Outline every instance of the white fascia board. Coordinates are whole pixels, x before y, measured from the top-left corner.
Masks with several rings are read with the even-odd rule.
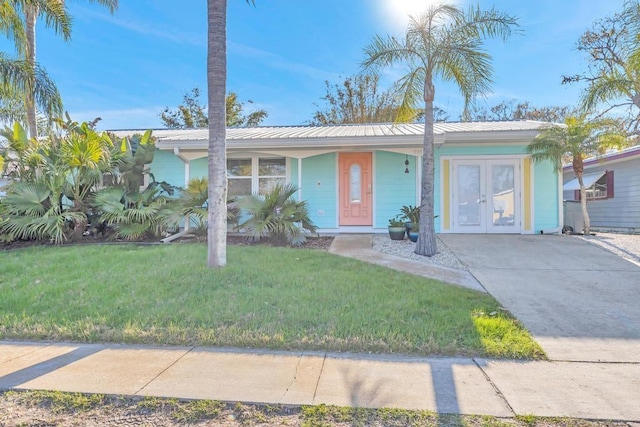
[[[400,136],[369,136],[344,138],[336,137],[306,138],[262,139],[227,140],[227,150],[232,151],[251,151],[272,152],[276,150],[289,150],[299,152],[310,150],[321,150],[325,152],[346,151],[356,149],[386,149],[397,150],[422,148],[424,139],[423,135],[404,135]],[[453,143],[483,143],[488,144],[497,143],[506,143],[519,144],[531,142],[539,132],[535,131],[482,131],[478,132],[452,132],[434,135],[434,145],[439,145]],[[176,146],[182,150],[208,150],[208,141],[200,139],[196,140],[175,140],[161,139],[156,142],[156,147],[163,150],[173,150]]]
[[[520,143],[530,144],[540,132],[538,131],[482,131],[480,132],[450,132],[445,135],[445,143],[481,143],[490,144],[498,142],[505,143],[503,142]]]

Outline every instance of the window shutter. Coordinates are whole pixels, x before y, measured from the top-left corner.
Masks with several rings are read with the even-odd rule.
[[[580,201],[581,199],[581,195],[580,190],[574,190],[574,200]]]
[[[606,174],[606,182],[607,194],[607,198],[613,198],[614,196],[614,171],[607,171]]]

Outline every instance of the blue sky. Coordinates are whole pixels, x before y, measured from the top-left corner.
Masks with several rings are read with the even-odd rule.
[[[51,30],[40,24],[37,31],[38,59],[58,84],[65,106],[75,120],[88,120],[102,116],[101,129],[161,128],[158,115],[164,106],[174,107],[180,103],[185,92],[195,86],[206,92],[206,0],[120,0],[120,8],[111,16],[106,9],[86,2],[68,2],[74,21],[72,39],[66,43]],[[308,122],[325,92],[324,81],[336,82],[358,72],[364,46],[377,34],[401,34],[405,27],[404,16],[428,4],[428,0],[256,0],[256,6],[248,6],[244,0],[228,0],[228,90],[237,92],[242,100],[252,99],[255,106],[270,112],[264,125],[299,125]],[[580,73],[587,64],[574,46],[579,37],[594,21],[621,8],[622,0],[503,0],[479,1],[482,7],[492,6],[518,16],[524,34],[511,39],[506,43],[491,42],[488,46],[494,58],[494,91],[486,97],[491,105],[506,99],[528,100],[535,105],[572,105],[577,102],[580,86],[560,85],[562,75]],[[452,120],[458,118],[462,107],[461,100],[454,87],[436,84],[436,105],[447,110]],[[400,70],[390,70],[383,78],[387,83],[400,75]]]

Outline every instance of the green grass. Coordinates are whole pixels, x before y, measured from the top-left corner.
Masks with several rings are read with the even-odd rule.
[[[37,247],[0,253],[0,339],[29,339],[140,343],[175,345],[202,345],[365,352],[401,353],[425,355],[464,355],[517,358],[544,358],[540,348],[514,319],[499,310],[499,304],[488,295],[317,251],[259,246],[228,248],[228,266],[220,270],[206,269],[206,246],[197,244],[157,246],[115,245],[60,247]]]

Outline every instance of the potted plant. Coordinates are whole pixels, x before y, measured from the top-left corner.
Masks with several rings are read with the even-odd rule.
[[[392,240],[403,240],[405,235],[406,229],[400,215],[397,215],[389,220],[388,228],[389,236]]]
[[[407,234],[410,240],[415,243],[418,239],[419,233],[419,223],[417,222],[412,224],[414,225],[409,229],[407,229]]]
[[[413,228],[417,232],[420,219],[420,206],[404,205],[406,206],[402,206],[400,210],[405,220],[404,224],[406,228],[407,236]]]

